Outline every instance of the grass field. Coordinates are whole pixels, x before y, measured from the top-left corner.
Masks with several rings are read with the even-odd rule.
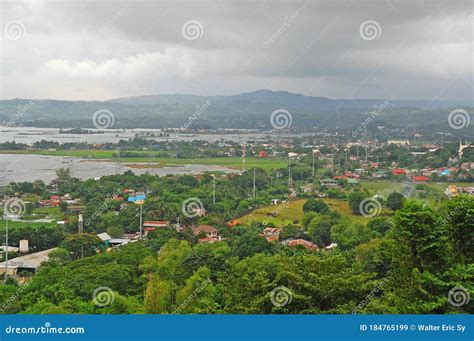
[[[58,225],[54,221],[50,223],[40,222],[31,222],[23,221],[17,222],[19,221],[10,221],[8,222],[9,228],[27,227],[44,226],[54,226]],[[4,229],[6,225],[6,221],[4,220],[0,220],[0,229]]]
[[[307,199],[301,199],[299,200],[295,200],[285,204],[264,207],[257,209],[242,217],[237,219],[239,223],[243,225],[252,223],[253,222],[259,222],[266,221],[275,224],[275,226],[279,227],[291,224],[297,219],[300,223],[303,216],[303,206]],[[325,198],[324,200],[330,207],[330,209],[337,212],[352,222],[366,224],[370,219],[363,216],[351,214],[352,213],[347,202],[339,199],[333,199]],[[388,215],[391,213],[383,209],[381,213],[383,215]],[[276,211],[276,217],[269,216],[269,214]]]
[[[143,155],[143,157],[118,158],[114,156],[115,151],[93,150],[58,150],[54,151],[40,150],[20,150],[16,151],[4,150],[0,150],[0,154],[26,154],[54,156],[67,156],[87,159],[102,160],[109,160],[118,161],[126,163],[152,163],[152,167],[157,168],[166,166],[192,164],[207,165],[217,165],[231,168],[242,169],[242,159],[239,157],[222,157],[190,158],[163,158],[149,157],[154,153],[141,151],[128,151],[137,154]],[[255,166],[268,170],[287,167],[287,160],[279,158],[247,158],[245,168],[249,169]],[[125,149],[123,152],[127,152]]]

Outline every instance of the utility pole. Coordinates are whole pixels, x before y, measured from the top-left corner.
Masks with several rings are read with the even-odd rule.
[[[245,162],[246,150],[246,146],[247,145],[243,144],[242,149],[242,172],[246,171],[245,170]]]
[[[315,170],[315,160],[314,151],[312,148],[312,177],[314,180]]]
[[[291,160],[289,156],[288,158],[288,187],[290,191],[292,186],[291,175]]]
[[[9,227],[8,213],[6,207],[6,193],[4,193],[3,196],[4,199],[3,216],[2,218],[5,219],[5,277],[5,284],[8,278],[8,261],[9,241],[8,237]],[[0,184],[1,186],[5,185],[6,186],[8,184],[7,177],[8,174],[7,165],[3,163],[1,164],[0,164],[2,167],[1,172],[3,173],[4,177],[0,178],[0,180],[2,180]]]
[[[334,148],[333,146],[332,153],[332,171],[334,174],[334,156],[335,150],[334,152]]]
[[[83,232],[83,215],[81,214],[79,214],[78,219],[78,234],[82,234]],[[84,256],[84,248],[82,244],[81,246],[81,258],[85,257]]]
[[[214,206],[216,202],[215,189],[216,188],[215,181],[215,175],[213,175],[213,204]]]
[[[8,222],[8,217],[7,215],[6,224],[6,231],[5,238],[6,242],[5,247],[6,248],[5,255],[5,284],[7,280],[8,278],[8,248],[9,250],[8,243],[9,243],[8,238],[8,227],[9,229]]]
[[[142,212],[143,214],[142,206],[143,208],[143,203],[141,203],[140,206],[140,239],[141,239],[143,235],[142,231],[143,229]]]
[[[78,233],[81,234],[83,233],[83,215],[81,214],[79,214],[78,219]]]
[[[256,169],[254,164],[253,180],[253,197],[255,200],[256,196]]]
[[[120,173],[120,146],[117,150],[117,160],[116,164],[115,175],[119,175]]]

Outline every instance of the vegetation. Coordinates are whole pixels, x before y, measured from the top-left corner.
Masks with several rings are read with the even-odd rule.
[[[77,214],[64,207],[63,218],[69,222],[63,226],[19,227],[11,230],[13,244],[24,238],[29,239],[34,251],[56,247],[49,258],[29,280],[27,285],[12,279],[0,285],[0,300],[5,313],[63,314],[164,314],[211,313],[236,314],[291,313],[295,314],[324,313],[344,314],[349,313],[474,313],[472,303],[456,306],[449,303],[450,291],[454,288],[474,289],[473,246],[474,196],[460,195],[450,200],[446,199],[435,210],[427,200],[405,199],[396,194],[386,201],[380,199],[383,209],[378,216],[364,217],[355,210],[364,198],[371,197],[373,193],[351,189],[346,192],[348,200],[328,198],[293,199],[286,188],[284,178],[273,182],[264,169],[256,169],[257,196],[252,197],[253,169],[240,176],[218,178],[214,181],[212,177],[172,176],[165,177],[137,176],[130,173],[103,178],[99,181],[74,179],[66,172],[58,172],[59,181],[54,185],[10,184],[6,192],[15,196],[48,197],[47,192],[53,190],[60,196],[66,193],[82,202],[85,222],[83,234],[77,234]],[[146,189],[148,194],[143,207],[144,220],[169,220],[168,227],[158,229],[139,241],[112,248],[97,237],[97,233],[110,231],[117,235],[138,232],[137,206],[126,204],[126,189]],[[277,226],[282,228],[279,240],[304,239],[317,245],[319,251],[267,240],[262,234],[264,227]],[[199,243],[191,228],[199,224],[213,225],[223,239],[214,243]],[[190,217],[182,212],[182,202],[189,198],[199,198],[206,212],[203,216]],[[285,287],[286,304],[274,304],[271,293]],[[97,304],[99,288],[106,289],[107,304]],[[237,218],[238,225],[230,228],[226,222]],[[217,189],[215,205],[212,196],[214,183]],[[273,198],[282,200],[278,205],[269,205]],[[123,201],[116,200],[118,195],[125,197]],[[337,247],[327,248],[335,242]]]

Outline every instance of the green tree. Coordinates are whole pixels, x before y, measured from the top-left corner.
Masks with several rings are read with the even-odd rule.
[[[393,212],[402,208],[404,203],[406,199],[405,198],[402,193],[397,192],[393,192],[388,196],[387,201],[387,205]]]
[[[205,267],[200,267],[186,282],[185,286],[178,291],[176,295],[176,302],[174,306],[174,312],[179,314],[190,313],[198,314],[209,313],[213,313],[217,307],[213,297],[214,293],[214,287],[210,278],[211,275],[210,270]]]
[[[470,195],[462,195],[454,198],[447,203],[444,218],[442,222],[445,222],[455,256],[468,264],[474,262],[474,247],[473,243],[474,239],[474,197]]]
[[[329,206],[321,199],[316,200],[313,198],[311,198],[307,200],[303,206],[303,212],[306,213],[311,212],[315,212],[321,214],[325,214],[329,212]]]
[[[156,274],[147,284],[145,295],[144,304],[146,313],[151,314],[157,314],[170,313],[172,310],[173,293],[174,283],[170,281],[160,279]]]
[[[90,256],[96,254],[99,249],[103,244],[102,239],[93,234],[82,233],[84,234],[76,234],[67,236],[61,244],[61,247],[67,250],[70,254],[72,259],[78,259],[84,257]]]
[[[362,213],[360,207],[361,202],[365,199],[369,197],[367,194],[359,191],[355,191],[357,192],[352,192],[349,196],[349,206],[354,214],[359,215],[363,214]]]

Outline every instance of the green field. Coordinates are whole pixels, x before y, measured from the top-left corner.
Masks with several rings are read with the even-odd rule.
[[[21,222],[15,221],[10,221],[8,222],[9,228],[29,227],[42,226],[54,226],[58,225],[54,221],[50,223],[40,222],[35,222],[19,221]],[[4,220],[0,220],[0,229],[4,229],[6,225],[6,221]]]
[[[242,159],[239,157],[216,157],[194,158],[163,158],[149,157],[154,153],[142,151],[126,150],[122,152],[131,152],[142,155],[143,157],[118,158],[113,154],[117,151],[91,150],[58,150],[54,151],[40,150],[0,150],[0,154],[29,154],[55,156],[67,156],[87,159],[102,160],[129,163],[151,163],[154,168],[167,166],[191,164],[208,165],[216,165],[231,168],[242,169]],[[245,169],[249,169],[254,166],[268,170],[287,167],[287,160],[280,158],[246,158]]]
[[[307,199],[302,199],[298,200],[295,200],[288,203],[263,207],[255,210],[248,214],[236,220],[242,225],[247,225],[253,222],[261,222],[266,220],[268,223],[272,223],[278,227],[284,226],[290,224],[297,220],[300,222],[303,217],[303,206]],[[370,219],[363,216],[353,214],[350,209],[347,201],[336,199],[325,198],[324,201],[329,205],[331,210],[337,212],[352,222],[366,224]],[[388,215],[391,213],[383,209],[381,215]],[[276,217],[273,217],[268,214],[276,211]]]

